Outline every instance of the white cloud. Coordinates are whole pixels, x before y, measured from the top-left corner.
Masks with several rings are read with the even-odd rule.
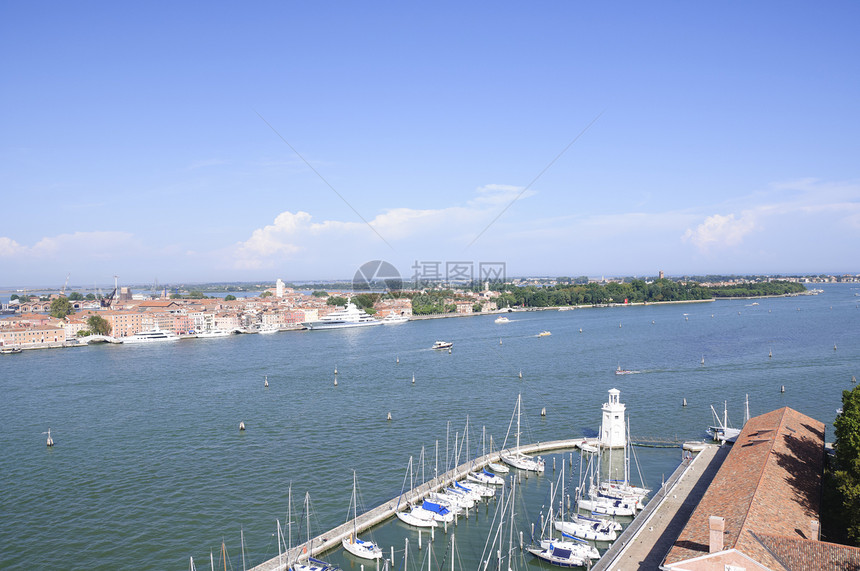
[[[688,228],[683,236],[684,241],[690,241],[703,251],[713,246],[736,246],[742,243],[745,236],[756,229],[753,213],[745,212],[737,219],[734,214],[724,215],[715,214],[707,217],[702,224],[698,225],[694,230]]]
[[[126,255],[139,249],[139,244],[131,233],[110,231],[94,231],[68,233],[44,237],[32,246],[22,246],[10,238],[0,237],[0,255],[8,257],[45,260],[62,259],[67,256],[73,259],[100,259],[118,256]]]
[[[0,237],[0,257],[13,257],[18,255],[25,249],[15,241],[7,237]]]
[[[463,206],[453,206],[435,209],[417,209],[404,207],[387,209],[365,223],[360,221],[345,221],[326,220],[315,223],[310,213],[285,211],[277,215],[273,223],[254,230],[248,239],[237,243],[230,254],[234,260],[233,266],[238,269],[255,269],[276,267],[283,262],[317,256],[335,257],[346,252],[357,252],[382,246],[387,248],[377,234],[394,249],[402,248],[414,252],[417,248],[430,246],[462,249],[479,230],[513,200],[533,196],[533,191],[524,192],[522,187],[503,185],[486,185],[476,189],[474,197]]]

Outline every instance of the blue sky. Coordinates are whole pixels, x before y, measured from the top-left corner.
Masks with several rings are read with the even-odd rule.
[[[0,178],[3,212],[0,221],[0,285],[61,285],[68,273],[73,284],[153,282],[344,278],[366,260],[387,259],[407,276],[416,261],[506,262],[508,275],[630,275],[732,273],[857,272],[860,258],[860,4],[853,2],[713,2],[355,3],[349,2],[155,3],[27,3],[2,0],[0,9]]]

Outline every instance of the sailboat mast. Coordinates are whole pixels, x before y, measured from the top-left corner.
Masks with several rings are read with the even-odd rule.
[[[305,507],[306,523],[307,530],[308,550],[308,558],[312,557],[312,547],[310,531],[310,523],[309,500],[309,491],[306,491]]]
[[[351,543],[355,542],[357,535],[357,485],[356,472],[354,469],[354,481],[352,497],[354,515],[353,520],[353,537]]]
[[[514,513],[513,511],[514,505],[515,492],[516,484],[516,479],[513,479],[511,496],[509,502],[510,500],[509,525],[510,523],[509,532],[509,547],[507,555],[508,559],[512,558],[513,548]],[[508,568],[511,569],[510,561],[508,564]]]
[[[242,555],[243,571],[246,571],[246,563],[245,559],[244,542],[243,529],[240,528],[240,542],[242,553]]]
[[[520,425],[521,403],[521,394],[518,394],[517,409],[517,420],[516,443],[516,447],[517,455],[519,454],[520,442]]]

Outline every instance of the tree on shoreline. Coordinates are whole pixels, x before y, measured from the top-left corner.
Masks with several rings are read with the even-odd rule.
[[[50,310],[50,315],[57,318],[61,319],[69,315],[74,313],[71,303],[67,297],[60,297],[51,301]]]
[[[112,329],[110,323],[102,317],[98,315],[91,315],[87,320],[87,325],[92,334],[99,335],[109,335]]]
[[[833,461],[833,468],[830,478],[832,482],[831,494],[835,496],[832,503],[841,505],[831,506],[837,510],[835,528],[844,530],[845,535],[844,540],[852,545],[860,547],[860,385],[856,385],[852,391],[844,390],[842,412],[834,421],[836,439],[834,444],[835,454]]]

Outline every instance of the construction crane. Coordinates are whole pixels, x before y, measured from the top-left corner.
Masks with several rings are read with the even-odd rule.
[[[115,280],[115,287],[113,291],[107,296],[100,299],[100,306],[104,308],[110,308],[115,297],[116,297],[118,290],[118,276],[114,276]]]
[[[70,275],[70,273],[68,273],[64,284],[60,292],[61,297],[62,296],[65,296],[65,292],[69,281]]]

